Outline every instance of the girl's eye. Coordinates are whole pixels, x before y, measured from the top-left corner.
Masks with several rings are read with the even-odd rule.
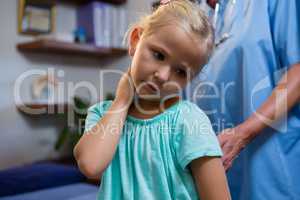
[[[154,50],[153,55],[156,59],[160,61],[164,61],[165,57],[163,54],[157,51],[155,51]]]
[[[176,69],[176,72],[179,76],[186,77],[186,75],[187,75],[185,70],[181,69]]]

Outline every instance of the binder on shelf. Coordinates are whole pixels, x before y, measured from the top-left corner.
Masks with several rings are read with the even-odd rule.
[[[102,2],[92,2],[84,6],[79,7],[77,13],[77,27],[82,27],[86,30],[87,36],[87,41],[96,45],[100,47],[118,48],[122,48],[126,47],[122,44],[123,39],[128,27],[128,18],[126,9],[122,7],[109,4]]]

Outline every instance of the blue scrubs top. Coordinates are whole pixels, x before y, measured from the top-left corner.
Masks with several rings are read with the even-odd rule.
[[[226,6],[233,2],[220,1],[221,6],[219,19],[216,27],[217,41],[221,41],[221,36],[228,35],[229,37],[218,45],[210,61],[196,79],[187,88],[185,92],[186,97],[197,104],[209,117],[217,133],[226,128],[234,127],[248,118],[269,96],[281,77],[292,65],[300,62],[300,0],[237,0],[230,15],[226,14]],[[288,114],[287,119],[279,122],[271,128],[267,128],[248,145],[234,162],[227,174],[233,200],[295,200],[300,199],[300,175],[299,171],[300,161],[300,107],[298,103]]]

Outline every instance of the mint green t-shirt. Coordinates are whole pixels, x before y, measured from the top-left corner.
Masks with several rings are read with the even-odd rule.
[[[117,149],[113,159],[102,175],[100,189],[98,195],[98,200],[186,200],[190,200],[199,199],[197,190],[190,170],[188,164],[195,159],[205,156],[222,156],[222,152],[210,122],[208,118],[203,111],[199,109],[197,105],[186,100],[182,100],[173,105],[162,113],[150,119],[139,119],[129,115],[127,117]],[[85,126],[85,131],[90,130],[101,118],[110,107],[112,101],[104,101],[94,105],[89,108]],[[101,154],[97,159],[101,160]]]

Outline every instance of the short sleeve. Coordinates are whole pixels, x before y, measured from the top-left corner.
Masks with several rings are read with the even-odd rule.
[[[88,109],[87,116],[85,122],[85,128],[84,132],[86,132],[92,129],[103,116],[110,106],[111,105],[111,101],[104,101],[95,104]]]
[[[210,121],[204,112],[203,112],[197,105],[193,104],[182,111],[181,117],[180,124],[174,138],[174,145],[176,157],[179,164],[181,168],[185,170],[189,163],[195,159],[202,157],[209,156],[215,156],[219,157],[222,156],[222,151],[220,147],[216,136],[212,128]]]
[[[283,67],[288,67],[299,62],[300,62],[300,0],[269,0],[269,10],[270,22],[273,39],[274,47],[282,68]]]

